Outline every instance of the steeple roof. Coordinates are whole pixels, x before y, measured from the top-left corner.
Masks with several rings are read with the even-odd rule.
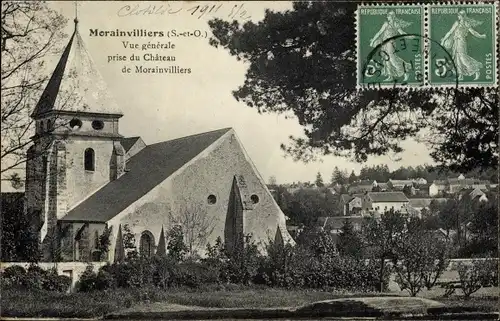
[[[75,19],[75,29],[44,91],[31,116],[35,118],[45,113],[52,111],[65,111],[89,113],[111,114],[122,115],[117,104],[109,92],[107,86],[99,72],[96,68],[92,59],[85,46],[77,27],[78,21],[79,20]]]

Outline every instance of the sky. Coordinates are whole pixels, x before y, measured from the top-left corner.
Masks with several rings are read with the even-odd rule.
[[[328,181],[335,166],[348,171],[354,170],[358,172],[363,165],[340,157],[322,157],[320,162],[304,163],[295,161],[290,157],[284,157],[280,144],[289,142],[289,135],[300,136],[304,133],[296,120],[273,114],[258,114],[256,110],[236,101],[231,92],[245,81],[246,64],[238,61],[221,48],[217,49],[209,45],[208,38],[128,38],[91,36],[90,29],[109,30],[122,30],[143,29],[149,31],[199,31],[204,35],[210,36],[208,21],[214,18],[260,21],[264,16],[265,8],[277,11],[291,9],[291,2],[198,2],[194,1],[176,2],[146,2],[94,1],[89,2],[78,2],[78,27],[86,47],[124,115],[120,121],[120,133],[125,136],[140,136],[149,144],[207,131],[228,127],[233,128],[264,179],[275,176],[278,183],[288,183],[300,181],[314,181],[317,171]],[[110,55],[129,56],[134,53],[140,56],[148,52],[175,56],[177,65],[184,68],[191,68],[191,74],[157,75],[121,72],[124,66],[132,67],[136,64],[153,67],[154,62],[108,62]],[[403,166],[429,164],[433,163],[425,146],[413,141],[403,142],[404,152],[397,156],[371,157],[365,165],[387,164],[392,170]],[[73,1],[48,2],[50,6],[68,18],[67,35],[71,34],[74,27],[75,5]],[[146,51],[124,48],[123,41],[144,45],[150,41],[155,43],[159,40],[164,43],[170,41],[176,44],[176,49]],[[143,9],[154,9],[159,9],[156,14],[147,14]],[[52,71],[59,57],[53,57]],[[159,62],[164,68],[172,63]],[[168,9],[176,14],[160,13]],[[204,7],[217,9],[202,11]]]

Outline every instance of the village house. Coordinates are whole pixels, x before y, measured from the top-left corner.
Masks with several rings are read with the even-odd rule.
[[[363,224],[367,217],[359,216],[334,216],[332,217],[318,217],[317,225],[321,230],[329,232],[337,236],[339,235],[345,223],[347,222],[351,223],[355,231],[361,231]]]
[[[362,180],[361,181],[355,182],[351,184],[348,188],[348,192],[349,194],[358,193],[371,192],[373,188],[377,184],[376,181]]]
[[[403,192],[369,192],[364,195],[362,200],[363,208],[363,213],[375,213],[382,214],[386,211],[393,209],[394,211],[407,212],[407,208],[409,204],[409,200]]]
[[[491,182],[474,178],[467,178],[462,175],[458,176],[460,177],[454,178],[449,178],[445,180],[435,180],[429,187],[429,195],[432,197],[438,196],[446,194],[455,194],[459,192],[464,189],[472,188],[473,189],[478,188],[479,190],[486,191],[492,188]]]
[[[411,187],[413,187],[414,183],[413,180],[396,180],[390,179],[387,183],[388,187],[393,191],[403,191],[403,190],[406,186]]]
[[[441,203],[445,202],[448,200],[445,198],[410,198],[409,201],[409,207],[417,211],[420,217],[422,210],[429,210],[432,202]]]
[[[432,197],[440,196],[444,194],[447,189],[447,181],[445,180],[434,180],[429,186],[429,196]]]
[[[347,194],[342,194],[341,196],[341,200],[342,212],[344,216],[356,215],[360,215],[362,208],[362,202],[363,194],[355,194],[351,195]]]
[[[120,134],[119,126],[122,113],[93,64],[80,35],[75,20],[75,29],[42,95],[31,116],[36,124],[34,143],[29,149],[26,170],[26,206],[28,215],[32,217],[41,241],[44,260],[79,261],[98,260],[113,261],[123,258],[125,225],[129,228],[135,239],[135,246],[142,255],[150,256],[165,248],[165,233],[174,226],[182,226],[187,241],[203,254],[207,243],[214,244],[217,237],[221,237],[230,250],[242,246],[245,235],[251,235],[256,242],[265,244],[271,237],[282,242],[294,243],[286,228],[285,216],[276,203],[234,130],[226,128],[147,145],[140,137],[125,138]],[[99,247],[99,237],[109,232],[110,247],[103,254]]]
[[[489,200],[488,199],[485,192],[478,188],[465,188],[460,191],[459,196],[460,201],[463,197],[467,195],[471,200],[477,200],[481,202],[486,202]]]

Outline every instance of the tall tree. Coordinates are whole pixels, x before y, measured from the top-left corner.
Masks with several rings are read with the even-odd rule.
[[[378,260],[379,264],[379,275],[380,285],[379,290],[382,292],[386,286],[383,282],[388,271],[385,260],[393,259],[395,255],[395,247],[398,240],[404,231],[405,225],[405,219],[400,213],[392,209],[383,214],[379,220],[373,217],[368,218],[363,227],[363,236],[364,234],[366,244],[371,252],[370,255],[373,260]]]
[[[66,23],[66,19],[62,15],[48,7],[47,3],[40,1],[2,1],[1,26],[1,35],[2,39],[1,48],[1,151],[0,158],[2,163],[1,174],[8,174],[8,171],[20,167],[26,160],[26,151],[30,144],[33,133],[32,122],[29,116],[41,94],[42,87],[49,75],[44,65],[49,54],[59,51],[61,42],[65,35],[62,30]]]
[[[212,46],[224,48],[232,55],[248,64],[245,82],[233,92],[234,97],[263,113],[293,113],[304,128],[304,137],[292,137],[289,145],[282,145],[283,150],[298,160],[309,161],[320,155],[334,155],[347,156],[359,161],[366,161],[368,156],[402,152],[401,142],[406,138],[415,137],[424,130],[427,134],[422,138],[432,149],[431,156],[439,163],[462,169],[477,167],[498,166],[498,134],[500,97],[498,88],[444,88],[413,91],[397,88],[386,90],[371,90],[357,91],[356,86],[356,42],[355,13],[358,3],[352,2],[302,1],[293,3],[293,9],[285,12],[266,11],[264,19],[257,23],[247,22],[242,25],[235,21],[231,22],[215,19],[209,22],[213,35],[209,42]]]
[[[339,237],[337,244],[337,248],[340,254],[356,258],[360,258],[362,255],[362,246],[363,248],[362,240],[358,232],[354,228],[353,224],[349,220],[345,220],[340,232]]]
[[[322,176],[320,172],[318,172],[316,176],[315,185],[318,187],[324,187],[324,184]]]
[[[354,171],[355,170],[353,170],[350,175],[348,179],[348,181],[350,184],[354,183],[357,179],[357,177]]]

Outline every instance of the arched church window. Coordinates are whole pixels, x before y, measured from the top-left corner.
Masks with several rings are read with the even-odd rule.
[[[94,171],[95,169],[95,154],[93,149],[91,148],[87,148],[84,153],[84,164],[85,170],[90,171]]]
[[[151,232],[147,231],[146,231],[141,234],[140,243],[140,252],[141,256],[148,257],[150,257],[154,255],[154,238]]]

